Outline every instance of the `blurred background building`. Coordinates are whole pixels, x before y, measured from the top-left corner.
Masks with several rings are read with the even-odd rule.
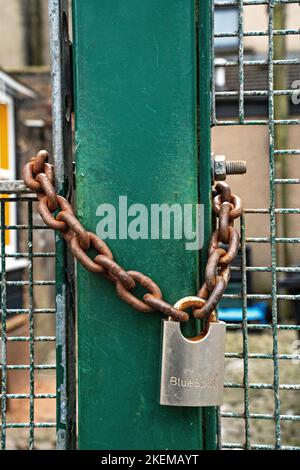
[[[18,69],[29,66],[41,66],[49,64],[48,29],[47,7],[47,1],[43,0],[1,0],[0,5],[1,13],[0,24],[2,36],[0,47],[0,59],[1,67],[8,69]]]

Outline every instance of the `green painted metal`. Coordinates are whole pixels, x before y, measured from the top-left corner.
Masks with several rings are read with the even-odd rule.
[[[213,18],[213,1],[208,1],[204,2],[200,0],[198,7],[198,21],[199,27],[198,34],[199,80],[198,87],[199,97],[198,101],[199,109],[199,188],[200,200],[204,207],[204,218],[205,222],[204,231],[204,244],[203,248],[200,252],[200,283],[202,284],[204,281],[209,241],[212,230],[211,187],[212,183],[211,178],[211,135],[210,128],[212,80],[212,67],[213,63],[212,44]],[[211,407],[202,409],[203,414],[204,432],[203,436],[204,448],[208,450],[216,449],[217,445],[217,423],[216,408]]]
[[[81,221],[89,229],[95,232],[98,220],[96,213],[99,204],[108,203],[118,206],[119,195],[128,195],[128,204],[139,202],[150,208],[150,203],[194,203],[198,202],[197,110],[196,16],[194,1],[171,0],[144,2],[137,0],[121,1],[75,0],[73,12],[75,85],[77,211]],[[107,281],[78,267],[78,436],[80,449],[202,449],[201,415],[198,409],[161,407],[158,403],[161,317],[157,314],[147,315],[138,313],[118,299],[114,287]],[[184,240],[121,240],[108,240],[117,261],[128,268],[139,270],[151,276],[161,286],[166,300],[173,302],[182,297],[196,292],[198,272],[198,252],[185,251]]]

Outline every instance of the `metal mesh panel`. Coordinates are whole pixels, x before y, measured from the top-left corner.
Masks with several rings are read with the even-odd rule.
[[[300,181],[295,174],[295,168],[289,172],[286,168],[288,160],[300,154],[299,148],[281,147],[283,141],[280,127],[288,136],[292,127],[299,125],[300,108],[291,105],[291,98],[295,92],[293,81],[300,78],[299,61],[299,41],[297,54],[292,55],[283,43],[278,43],[276,38],[288,38],[299,34],[299,29],[277,27],[278,22],[277,9],[284,5],[287,9],[299,2],[292,0],[252,0],[212,1],[213,15],[225,8],[237,9],[238,22],[236,31],[214,31],[219,45],[221,38],[236,38],[236,51],[227,54],[217,48],[213,49],[214,72],[212,110],[212,126],[216,126],[214,135],[218,140],[218,128],[233,127],[238,133],[243,126],[265,126],[267,131],[263,136],[256,127],[256,139],[264,138],[266,151],[259,156],[255,178],[261,178],[261,191],[267,193],[266,207],[253,207],[252,202],[251,179],[244,199],[245,213],[241,221],[241,265],[234,269],[242,272],[240,293],[226,294],[226,299],[239,299],[242,312],[242,321],[238,323],[229,323],[227,329],[228,339],[225,372],[225,402],[219,413],[219,449],[300,449],[300,417],[299,394],[300,387],[298,334],[300,328],[291,312],[293,302],[300,301],[299,286],[292,292],[281,287],[289,276],[299,276],[300,268],[297,264],[300,222],[295,220],[289,230],[284,229],[288,217],[299,217],[300,209],[296,207],[291,208],[287,202],[296,191]],[[250,323],[247,316],[249,302],[267,302],[270,309],[270,321]],[[249,30],[254,25],[245,21],[245,8],[251,8],[266,17],[266,30]],[[248,263],[246,252],[248,245],[254,253],[258,246],[268,251],[270,262],[266,265],[259,266],[259,255],[254,263]],[[246,51],[245,40],[250,37],[265,41],[265,49],[256,54]],[[254,291],[249,292],[249,275],[254,277],[258,273],[270,277],[265,288],[254,287]],[[257,236],[252,230],[259,225],[265,226],[268,232],[265,236]],[[261,175],[260,168],[265,163],[267,179]],[[289,263],[283,256],[288,246]],[[249,151],[257,143],[249,140]],[[276,102],[280,97],[286,97],[286,101]],[[234,193],[236,180],[231,179]],[[241,154],[241,158],[248,159],[248,154]],[[283,198],[282,186],[285,190]]]
[[[28,194],[15,194],[9,197],[3,193],[15,192],[18,184],[13,183],[1,183],[1,197],[0,201],[1,221],[1,397],[1,449],[42,449],[55,447],[55,401],[56,397],[55,372],[55,294],[54,267],[55,253],[47,250],[54,248],[54,233],[45,227],[35,210],[36,198]],[[14,250],[7,250],[7,237],[15,235],[16,242]],[[18,213],[17,223],[10,226],[9,213],[16,209]],[[21,269],[9,270],[10,261],[22,260]]]
[[[300,327],[287,309],[288,303],[300,301],[300,295],[282,288],[284,276],[300,274],[300,268],[297,264],[300,222],[293,225],[294,232],[285,230],[286,218],[292,215],[299,218],[300,208],[284,204],[283,187],[291,194],[300,183],[297,174],[287,174],[278,162],[299,156],[300,149],[294,146],[282,147],[278,129],[285,129],[286,134],[300,123],[300,111],[291,106],[284,112],[285,101],[278,109],[278,100],[285,98],[289,101],[295,92],[293,81],[299,79],[299,59],[282,48],[279,56],[276,45],[277,38],[299,37],[299,29],[292,27],[276,27],[276,8],[283,5],[288,8],[299,3],[295,0],[216,0],[212,2],[213,16],[219,9],[236,8],[238,21],[236,31],[216,31],[214,35],[219,44],[222,39],[236,39],[237,49],[230,54],[212,50],[215,67],[212,106],[212,126],[218,128],[239,129],[244,126],[266,127],[267,153],[260,156],[268,161],[268,178],[263,180],[261,186],[268,194],[268,203],[263,207],[251,207],[251,196],[244,198],[247,208],[241,222],[241,265],[234,269],[241,272],[241,288],[239,293],[226,294],[225,298],[240,301],[242,312],[242,322],[228,324],[226,363],[225,403],[219,412],[219,449],[300,449],[299,354],[293,350]],[[55,307],[50,300],[55,295],[44,294],[55,288],[54,273],[55,253],[48,251],[50,237],[55,235],[35,218],[35,199],[8,185],[0,191],[3,196],[0,201],[1,265],[1,448],[43,448],[55,441],[55,414],[50,411],[56,400],[55,383],[55,336],[51,332],[51,315],[54,319]],[[245,29],[245,8],[259,9],[265,7],[267,21],[266,30]],[[271,310],[270,322],[248,323],[248,304],[258,301],[267,302]],[[250,247],[264,246],[269,250],[270,264],[248,263],[246,249]],[[254,292],[249,292],[249,275],[264,274],[269,275],[269,284],[264,290],[254,286]],[[265,41],[266,52],[255,55],[246,53],[245,41],[249,39]],[[248,234],[251,217],[260,218],[269,231],[267,235]],[[12,278],[7,268],[10,259],[27,260],[18,278]],[[21,223],[10,226],[7,218],[7,206],[17,205]],[[15,306],[10,305],[8,295],[11,288],[22,289],[22,302]],[[6,252],[6,232],[18,234],[17,249]],[[10,359],[13,344],[24,345],[23,356]],[[228,115],[219,112],[220,103],[228,104]],[[14,390],[18,372],[23,374],[20,387]],[[219,85],[217,77],[220,70],[226,80]],[[47,239],[43,249],[39,247],[36,237],[40,240]],[[47,266],[36,267],[41,260],[47,260]],[[282,255],[288,245],[289,257]],[[10,192],[18,196],[5,197]],[[47,347],[47,354],[43,355],[42,349]],[[46,436],[44,442],[41,432]]]

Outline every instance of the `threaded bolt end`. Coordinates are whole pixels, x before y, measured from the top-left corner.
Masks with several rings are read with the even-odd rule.
[[[228,175],[232,175],[245,174],[247,171],[247,165],[246,161],[226,161],[226,174]]]

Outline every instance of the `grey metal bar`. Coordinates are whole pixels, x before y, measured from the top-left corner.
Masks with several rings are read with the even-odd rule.
[[[6,417],[7,403],[7,339],[6,323],[7,315],[6,308],[7,310],[6,295],[6,272],[5,239],[5,203],[1,201],[0,203],[1,217],[1,304],[2,308],[1,323],[1,344],[2,378],[1,382],[2,382],[1,390],[2,395],[1,400],[1,448],[4,449],[6,448],[6,437],[7,421]]]
[[[56,234],[56,251],[57,255],[56,274],[56,302],[57,310],[56,317],[57,383],[57,449],[71,449],[76,447],[76,413],[75,340],[74,274],[74,263],[71,256],[67,251],[65,242],[60,236]],[[70,199],[72,195],[73,175],[71,115],[72,111],[72,99],[71,46],[68,29],[69,23],[68,0],[48,0],[51,63],[53,134],[53,146],[56,180],[56,189],[59,194]]]
[[[239,2],[239,0],[224,0],[220,1],[216,0],[214,1],[214,5],[215,7],[234,6],[238,6]],[[244,4],[245,6],[258,5],[267,5],[269,4],[269,0],[244,0]],[[279,4],[296,4],[300,2],[297,0],[274,0],[274,5]]]
[[[33,212],[32,203],[30,200],[28,203],[28,241],[29,263],[28,269],[29,279],[29,311],[28,315],[29,321],[29,338],[26,339],[29,341],[29,359],[30,363],[29,376],[30,374],[29,381],[30,392],[29,409],[30,426],[29,431],[29,450],[33,450],[34,446],[34,334],[33,293],[33,260],[32,256],[33,250],[33,234],[32,230],[33,220]],[[12,341],[14,337],[10,337],[9,340]]]
[[[300,61],[297,57],[293,59],[277,59],[273,61],[274,65],[300,65]],[[235,67],[239,65],[239,62],[235,60],[231,60],[225,59],[221,63],[215,62],[215,67]],[[263,59],[259,59],[261,60],[244,60],[244,67],[249,66],[255,66],[268,65],[268,61]]]
[[[288,29],[284,30],[272,30],[272,36],[291,35],[299,35],[300,33],[300,29],[292,29],[286,30]],[[243,33],[243,37],[269,37],[269,32],[267,31],[248,31]],[[240,36],[238,31],[233,31],[235,32],[220,32],[215,34],[215,38],[227,38],[236,37]]]
[[[33,194],[32,191],[27,188],[24,183],[23,180],[16,180],[10,181],[0,180],[0,194]]]

